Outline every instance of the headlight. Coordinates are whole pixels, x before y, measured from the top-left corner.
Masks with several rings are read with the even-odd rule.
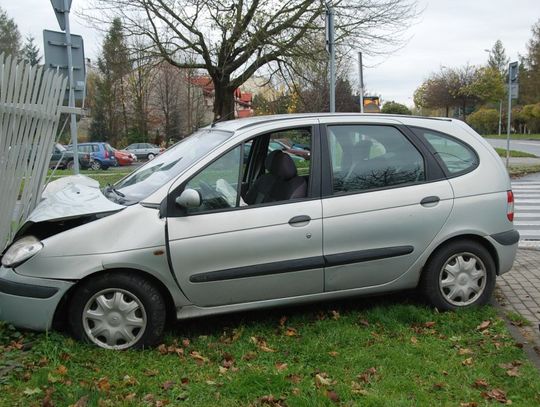
[[[2,258],[1,262],[3,266],[10,268],[17,266],[21,264],[25,261],[33,256],[37,253],[42,249],[43,245],[36,237],[32,236],[25,236],[12,244],[8,249]]]

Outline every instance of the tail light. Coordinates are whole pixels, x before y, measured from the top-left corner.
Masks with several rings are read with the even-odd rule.
[[[513,222],[514,218],[514,195],[512,191],[513,190],[508,190],[507,193],[507,217],[509,221]]]

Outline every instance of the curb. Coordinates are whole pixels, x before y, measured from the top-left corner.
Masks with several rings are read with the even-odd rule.
[[[506,315],[507,310],[500,304],[494,296],[490,302],[492,306],[496,309],[499,316],[505,323],[510,333],[513,338],[520,346],[526,355],[529,360],[536,368],[540,373],[540,354],[535,349],[536,345],[525,338],[519,329],[519,328],[512,324]]]

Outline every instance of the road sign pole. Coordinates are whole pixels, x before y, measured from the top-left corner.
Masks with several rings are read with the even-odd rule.
[[[330,112],[335,113],[335,88],[336,84],[335,63],[335,51],[334,18],[334,12],[332,7],[328,3],[326,4],[327,10],[327,17],[326,21],[327,27],[327,34],[328,48],[330,55],[329,77],[330,85]]]
[[[75,107],[74,98],[74,83],[72,50],[71,46],[72,46],[70,29],[69,14],[70,4],[69,0],[64,0],[65,31],[66,39],[68,66],[69,97],[68,105],[71,109]],[[78,147],[76,114],[72,113],[70,119],[70,125],[71,139],[74,157],[73,160],[74,165],[73,169],[75,174],[79,174],[79,170]]]
[[[517,98],[518,70],[518,62],[513,62],[509,64],[508,75],[508,102],[507,135],[507,140],[506,163],[506,167],[509,168],[510,144],[511,120],[512,98],[514,96]],[[515,90],[515,95],[513,95]]]
[[[362,52],[358,52],[359,58],[359,91],[360,95],[359,96],[360,108],[360,112],[364,114],[364,108],[363,95],[364,91],[363,72]]]

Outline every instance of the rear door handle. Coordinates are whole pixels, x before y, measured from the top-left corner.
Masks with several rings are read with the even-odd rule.
[[[433,206],[437,204],[440,200],[441,199],[437,196],[430,196],[423,198],[420,202],[420,204],[423,206]]]
[[[310,216],[304,215],[298,215],[300,216],[296,216],[290,219],[288,223],[292,226],[296,226],[295,227],[299,226],[303,226],[308,223],[309,223],[311,219]]]

